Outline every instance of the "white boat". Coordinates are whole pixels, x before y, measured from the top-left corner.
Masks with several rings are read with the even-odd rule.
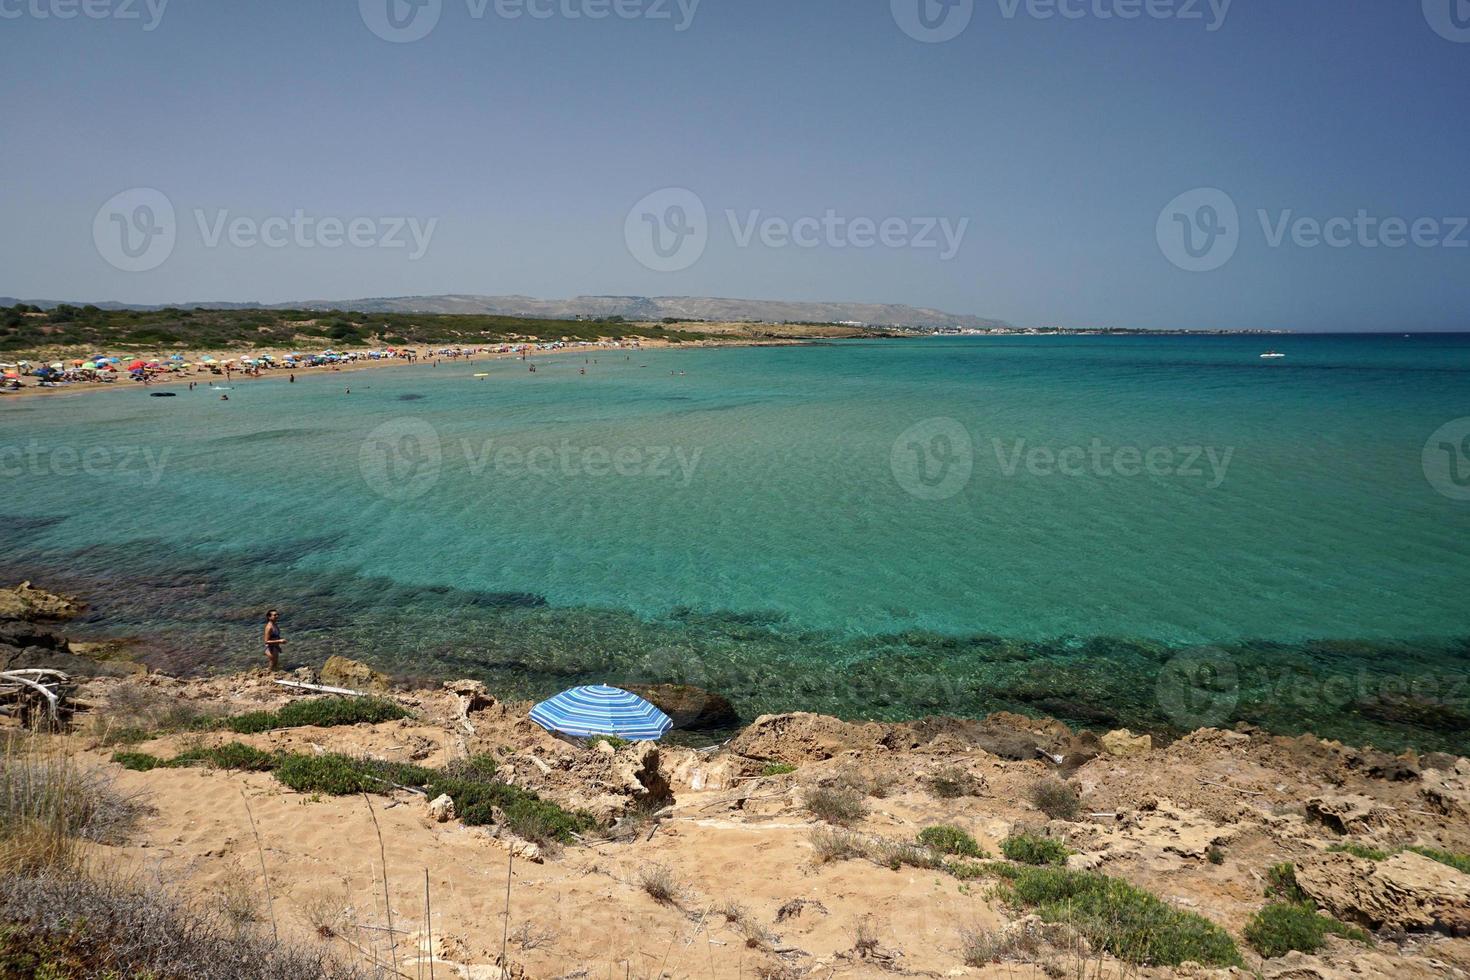
[[[1259,356],[1263,359],[1275,359],[1284,358],[1286,355],[1282,353],[1274,351],[1267,351]]]

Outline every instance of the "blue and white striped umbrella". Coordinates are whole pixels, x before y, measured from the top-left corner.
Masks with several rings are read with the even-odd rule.
[[[531,718],[549,731],[580,737],[599,735],[610,735],[633,741],[657,740],[672,728],[672,720],[651,703],[627,691],[603,685],[573,688],[535,705],[531,712]]]

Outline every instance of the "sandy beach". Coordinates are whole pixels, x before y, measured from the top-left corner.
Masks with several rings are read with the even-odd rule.
[[[238,350],[196,350],[136,355],[165,362],[171,354],[180,354],[196,368],[187,371],[163,373],[150,378],[146,386],[120,371],[117,380],[109,382],[77,382],[57,387],[41,387],[35,377],[23,378],[20,390],[0,392],[0,405],[8,398],[58,397],[92,392],[163,388],[186,386],[192,382],[211,385],[226,382],[226,376],[196,367],[208,356],[219,362],[238,361],[242,356],[257,357],[268,354],[279,364],[288,354],[302,347],[253,349],[246,354]],[[292,373],[307,377],[325,374],[345,374],[374,370],[439,363],[451,367],[472,367],[476,363],[522,358],[522,351],[483,350],[456,358],[431,356],[426,345],[418,358],[389,357],[375,360],[365,356],[370,350],[382,350],[382,346],[332,348],[339,353],[364,355],[359,359],[335,364],[290,369],[282,367],[265,369],[258,377],[238,369],[230,373],[228,385],[246,385],[260,381],[283,380]],[[639,338],[638,343],[619,346],[611,344],[573,344],[559,348],[527,350],[524,356],[529,359],[580,354],[586,356],[598,351],[619,352],[715,347],[784,346],[807,342],[799,339],[760,339],[734,335],[730,340],[694,340],[677,343],[665,340]],[[34,363],[69,362],[96,352],[67,348],[31,355]]]

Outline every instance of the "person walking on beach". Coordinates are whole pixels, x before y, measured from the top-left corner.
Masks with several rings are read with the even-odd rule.
[[[272,608],[268,612],[264,632],[264,642],[270,671],[275,672],[279,670],[279,659],[284,641],[278,622],[279,618],[278,610]]]

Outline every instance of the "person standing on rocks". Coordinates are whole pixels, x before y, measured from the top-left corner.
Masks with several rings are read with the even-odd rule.
[[[264,632],[264,642],[270,671],[274,672],[279,670],[279,659],[282,647],[285,641],[282,636],[278,621],[279,611],[271,608],[268,612]]]

